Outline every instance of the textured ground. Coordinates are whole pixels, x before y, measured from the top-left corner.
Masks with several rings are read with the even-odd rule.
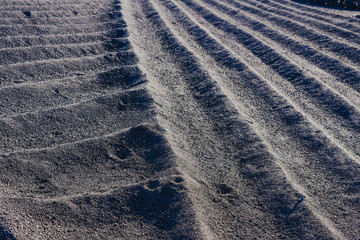
[[[289,0],[89,0],[0,0],[0,239],[278,239],[360,239],[360,13],[302,4]]]

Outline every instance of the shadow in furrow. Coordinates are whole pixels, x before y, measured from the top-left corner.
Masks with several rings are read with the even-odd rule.
[[[195,24],[178,8],[170,1],[160,1],[172,13],[172,22],[174,21],[184,29],[202,49],[216,61],[219,65],[239,72],[240,79],[245,82],[245,88],[241,85],[240,90],[256,95],[256,99],[262,99],[275,112],[267,113],[275,116],[281,121],[275,121],[283,124],[281,128],[289,133],[293,138],[302,143],[302,147],[313,153],[310,159],[324,159],[320,168],[317,166],[312,165],[313,170],[326,169],[326,173],[340,180],[338,183],[340,189],[347,191],[356,191],[357,183],[352,183],[350,179],[354,179],[358,168],[356,164],[349,159],[346,164],[352,165],[354,169],[346,167],[346,169],[337,166],[342,165],[342,160],[339,159],[343,157],[343,154],[337,146],[329,142],[329,139],[313,132],[312,127],[304,117],[300,113],[295,111],[291,106],[280,97],[275,95],[267,85],[260,79],[238,60],[232,57],[230,53],[223,48],[219,43],[208,35],[206,31],[202,29]],[[286,201],[283,200],[284,196],[280,194],[270,201],[275,206],[269,210],[280,219],[285,222],[289,220],[289,227],[293,222],[301,221],[292,214],[302,209],[300,205],[304,199],[299,196],[300,200],[291,204],[291,207],[286,207]],[[261,166],[264,164],[261,159],[262,153],[258,153],[254,151],[247,154],[242,153],[238,155],[239,166],[244,172],[248,178],[249,182],[260,181],[271,177],[264,171],[259,173],[249,168],[247,173],[245,169],[249,163],[255,166]],[[265,190],[261,190],[258,195],[268,195]],[[219,192],[229,193],[229,189],[225,188]],[[240,149],[245,148],[240,143],[235,149]],[[336,203],[339,207],[344,202],[340,201]],[[270,184],[264,180],[263,185],[266,186]],[[252,144],[249,140],[248,146]],[[331,207],[329,209],[335,205],[327,205]]]
[[[117,68],[107,71],[100,73],[97,75],[100,85],[105,88],[121,87],[123,89],[129,89],[136,86],[141,84],[147,82],[147,81],[143,76],[140,70],[136,65],[132,67],[124,68]],[[117,23],[108,35],[109,40],[104,43],[104,46],[107,51],[116,53],[117,52],[121,52],[129,50],[132,50],[128,37],[127,25],[124,20],[121,11],[121,5],[115,4],[113,8],[113,11],[109,13],[109,18],[117,22]],[[129,58],[125,60],[133,63],[138,61],[137,57],[134,55]]]
[[[9,232],[0,224],[0,239],[3,240],[16,240],[16,238]]]
[[[249,208],[258,208],[269,217],[268,222],[277,223],[278,233],[287,231],[288,235],[306,238],[311,235],[303,230],[300,223],[307,225],[311,221],[315,229],[324,229],[314,218],[304,219],[305,211],[308,216],[312,216],[311,210],[304,208],[298,215],[289,217],[288,212],[292,210],[293,202],[292,197],[284,193],[284,189],[288,189],[293,195],[295,191],[283,177],[278,178],[277,171],[268,171],[267,167],[278,169],[274,164],[274,160],[261,140],[253,133],[248,124],[239,120],[237,111],[228,100],[227,96],[222,94],[219,88],[199,64],[192,52],[179,42],[161,18],[159,14],[148,1],[143,0],[141,4],[147,17],[155,29],[161,29],[155,33],[161,44],[163,50],[173,57],[179,69],[187,76],[184,80],[190,89],[193,98],[211,121],[212,130],[219,138],[217,144],[226,143],[229,149],[236,149],[237,153],[228,152],[225,162],[236,162],[238,168],[235,170],[246,184],[246,188],[250,191],[252,196],[258,196]],[[216,61],[233,70],[243,70],[244,66],[231,57],[203,32],[193,26],[187,25],[194,35],[198,36],[199,43],[207,43],[211,45],[201,44],[212,56],[216,58],[215,50],[220,54]],[[224,184],[219,184],[220,179],[227,181],[226,177],[222,176],[217,179],[209,179],[209,185],[216,180],[217,192],[223,198],[231,203],[232,211],[237,211],[244,206],[240,201],[238,194],[231,187]],[[247,230],[238,228],[239,232],[234,232],[232,236],[240,237]],[[169,1],[161,1],[173,11],[177,11]],[[222,201],[214,197],[213,204],[219,204],[215,208],[221,208]],[[245,152],[253,147],[257,150],[257,154]],[[234,217],[231,225],[236,226],[237,221]],[[221,210],[214,209],[213,215],[217,210],[221,214]],[[209,226],[214,229],[218,230],[216,226]],[[214,46],[214,52],[209,51]]]
[[[317,14],[306,12],[302,12],[295,8],[295,9],[283,4],[266,0],[262,0],[260,4],[254,5],[254,0],[247,0],[246,2],[256,7],[276,14],[282,16],[300,23],[307,23],[313,25],[322,30],[330,34],[334,34],[340,37],[346,38],[357,41],[359,43],[358,39],[356,39],[360,30],[359,26],[351,23],[342,21],[343,22],[334,21],[334,19],[330,19],[323,16],[323,14]],[[351,18],[348,19],[351,20]]]
[[[304,18],[295,16],[287,13],[281,10],[275,10],[261,5],[256,8],[247,6],[231,0],[228,0],[229,3],[244,11],[258,16],[285,30],[290,32],[295,35],[313,43],[321,48],[332,52],[337,55],[347,58],[355,64],[360,64],[360,51],[357,47],[350,46],[351,42],[358,44],[360,44],[359,35],[352,32],[346,31],[330,25],[325,25],[312,20],[308,20]],[[295,21],[323,30],[325,33],[339,37],[345,40],[345,43],[333,40],[333,39],[319,32],[297,23]],[[260,22],[253,21],[252,25]],[[236,18],[241,20],[242,15]],[[246,2],[250,4],[254,4],[250,1]],[[237,14],[231,13],[231,15],[236,16]],[[337,64],[342,64],[339,60]],[[279,15],[277,17],[273,14]]]
[[[327,89],[314,78],[305,76],[301,70],[280,54],[273,49],[263,43],[250,34],[238,28],[238,27],[219,17],[194,2],[187,0],[181,0],[187,5],[202,16],[202,17],[216,28],[233,36],[237,41],[248,49],[257,57],[290,83],[296,88],[305,93],[313,99],[324,108],[341,118],[355,131],[360,131],[359,119],[359,114],[354,107],[350,105],[338,96]],[[343,71],[337,72],[335,69],[341,68],[342,66],[338,64],[332,64],[333,70],[338,76],[346,74],[348,78],[339,78],[339,79],[360,90],[360,86],[358,82],[359,74],[354,71]],[[256,29],[261,29],[266,27],[265,25],[260,23],[253,26]],[[220,5],[214,1],[208,0],[215,6]],[[317,54],[313,52],[306,52],[312,56]],[[305,51],[310,51],[308,47],[305,48],[301,47],[301,49],[305,49]],[[315,59],[319,62],[323,58],[319,57]],[[337,60],[331,59],[330,63]],[[273,36],[273,32],[267,34]],[[286,41],[291,41],[288,37]]]

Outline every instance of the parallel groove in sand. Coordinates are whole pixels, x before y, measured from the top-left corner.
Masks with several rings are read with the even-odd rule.
[[[71,58],[82,57],[87,57],[93,55],[106,54],[110,52],[123,52],[127,51],[130,47],[128,42],[123,38],[113,38],[109,41],[101,41],[82,44],[64,44],[53,46],[41,46],[37,47],[33,46],[31,50],[38,52],[38,56],[34,56],[31,52],[29,48],[16,49],[12,50],[6,50],[0,49],[0,52],[5,58],[0,60],[0,67],[5,65],[7,66],[11,66],[29,62],[42,63],[34,61],[50,60],[54,59],[59,60],[65,60],[67,56],[71,56]],[[118,51],[110,51],[108,50],[113,47],[117,47]]]
[[[262,4],[276,8],[277,7],[281,7],[281,8],[283,12],[287,12],[287,14],[305,17],[308,19],[313,19],[317,20],[321,23],[325,23],[333,25],[337,27],[342,28],[345,30],[350,30],[356,33],[359,33],[360,29],[358,26],[353,24],[346,21],[337,22],[333,17],[329,18],[330,17],[325,17],[322,15],[310,13],[309,11],[302,11],[298,9],[300,8],[289,7],[284,5],[277,2],[273,2],[263,1],[260,3]]]
[[[56,44],[38,45],[32,46],[14,47],[0,48],[0,52],[6,51],[17,50],[26,50],[34,48],[51,48],[70,46],[68,47],[83,46],[88,46],[88,45],[104,43],[104,40],[100,40],[96,41],[88,42],[82,43],[84,42],[76,43],[68,43]],[[120,37],[119,39],[121,39]]]
[[[48,222],[51,230],[34,230],[34,225],[22,219],[22,225],[15,225],[14,233],[21,238],[28,239],[35,235],[37,239],[60,239],[67,235],[70,239],[87,236],[89,239],[101,236],[106,237],[129,239],[135,237],[131,225],[136,228],[146,206],[149,193],[155,193],[156,208],[162,207],[155,221],[159,228],[150,230],[149,236],[155,235],[164,239],[178,235],[179,239],[197,236],[196,227],[193,223],[192,211],[183,189],[182,177],[177,174],[171,150],[162,135],[162,130],[154,119],[154,103],[144,86],[146,79],[137,67],[137,58],[128,44],[126,25],[122,19],[119,5],[112,3],[111,9],[101,8],[105,13],[99,13],[97,9],[81,10],[77,13],[90,13],[95,10],[100,17],[97,21],[92,15],[88,17],[89,24],[64,24],[57,26],[49,25],[57,18],[61,23],[63,11],[32,11],[31,20],[36,21],[37,15],[52,16],[47,24],[1,26],[2,39],[7,40],[0,52],[2,60],[1,92],[9,99],[15,100],[14,93],[20,97],[16,102],[0,102],[5,109],[0,119],[1,151],[0,161],[2,177],[14,170],[12,166],[17,165],[16,171],[21,173],[16,182],[12,182],[6,187],[1,183],[2,190],[17,197],[7,197],[1,198],[0,204],[6,204],[8,223],[17,218],[24,218],[23,213],[27,212],[32,220],[39,223]],[[89,199],[103,199],[99,206],[111,206],[110,198],[121,202],[129,209],[127,214],[113,216],[111,211],[102,213],[111,215],[105,219],[116,223],[125,218],[129,219],[130,228],[125,232],[122,225],[118,225],[118,230],[110,229],[101,233],[92,231],[98,223],[85,212],[91,206],[85,202]],[[36,211],[46,211],[52,209],[49,213],[39,216],[47,218],[53,212],[62,211],[70,207],[74,211],[67,214],[58,214],[56,219],[66,219],[55,224],[52,220],[39,220]],[[87,225],[83,225],[75,232],[58,230],[71,224],[74,226],[85,221]],[[145,214],[143,225],[154,226]],[[69,216],[86,219],[74,224]],[[64,196],[50,198],[52,189],[56,189],[55,196]],[[23,225],[33,231],[21,231]],[[29,55],[30,51],[37,52],[37,55]],[[23,17],[18,8],[15,13]],[[105,0],[97,2],[105,6]],[[44,198],[48,201],[35,202]],[[27,100],[34,105],[27,106]],[[29,178],[29,184],[22,185]],[[143,197],[145,202],[138,204]],[[49,92],[40,93],[47,88]],[[29,36],[20,36],[21,32]],[[15,109],[18,113],[10,114]],[[10,13],[2,12],[2,16]],[[78,43],[63,45],[62,43]],[[38,22],[44,23],[45,18]],[[103,229],[110,227],[105,224]],[[103,22],[107,18],[114,18]],[[11,29],[18,29],[17,33]]]
[[[0,96],[0,139],[0,207],[6,213],[7,221],[19,238],[56,239],[96,238],[147,239],[280,239],[355,239],[359,237],[360,212],[354,208],[359,203],[360,163],[360,84],[358,19],[353,19],[286,0],[271,2],[263,0],[114,0],[97,0],[90,4],[80,1],[62,0],[54,5],[51,0],[42,1],[0,1]],[[32,16],[27,18],[22,11],[31,11]],[[49,223],[43,229],[35,227],[45,222]],[[331,67],[324,65],[324,61],[331,61]]]
[[[286,97],[287,96],[280,93],[282,97],[283,97],[288,100],[287,101],[293,105],[294,105],[294,103],[290,98]],[[272,86],[272,84],[265,80],[262,81],[268,82],[266,83],[273,87],[274,88],[274,86]],[[310,121],[314,123],[313,124],[317,126],[318,129],[318,124],[310,120]],[[350,154],[351,157],[352,155],[355,160],[356,158],[354,154]],[[216,52],[215,55],[213,54],[211,55],[214,56],[216,56],[216,54],[219,54],[219,52]],[[304,114],[300,109],[300,111],[298,110],[300,113]],[[342,146],[341,148],[347,152]],[[233,59],[231,60],[236,62],[236,60]],[[276,88],[274,89],[277,93],[278,91],[279,90],[275,90]],[[230,53],[226,53],[225,56],[228,54]],[[329,139],[332,139],[330,136]],[[213,48],[217,49],[216,47]],[[238,65],[241,66],[241,64]],[[265,75],[263,74],[262,74],[263,76]],[[299,107],[295,108],[298,109],[298,108]],[[326,136],[328,136],[327,134]]]
[[[157,15],[151,6],[147,1],[143,1],[138,5],[133,7],[142,6],[145,10],[145,15],[151,16],[151,20],[155,26],[155,28],[159,28],[163,29],[159,37],[161,41],[161,45],[165,47],[164,51],[169,51],[177,56],[177,62],[180,59],[184,59],[185,63],[180,62],[180,70],[186,72],[190,72],[189,79],[184,79],[186,85],[189,85],[192,97],[197,102],[199,111],[203,109],[208,118],[213,119],[210,123],[217,125],[217,124],[222,125],[222,121],[231,122],[234,126],[229,126],[229,129],[224,129],[220,127],[218,130],[214,129],[215,132],[219,131],[223,131],[222,134],[226,135],[219,138],[228,138],[224,136],[230,137],[229,134],[236,125],[246,132],[249,130],[243,124],[235,120],[232,112],[226,109],[232,108],[228,104],[226,99],[221,100],[227,96],[220,97],[216,86],[209,78],[207,74],[202,72],[202,70],[193,59],[193,55],[174,38],[171,33],[160,19],[158,19]],[[240,237],[240,236],[234,234],[239,234],[239,229],[236,230],[232,228],[228,229],[229,235]],[[222,115],[224,115],[221,119],[217,119],[218,112],[217,108],[224,108]],[[220,98],[212,100],[213,103],[206,103],[210,100],[205,100],[207,94],[210,99],[211,98]],[[184,63],[189,69],[181,67]],[[197,90],[197,84],[201,88]],[[204,233],[206,237],[211,237],[205,233]],[[212,95],[208,95],[208,90]],[[264,153],[259,153],[261,157]],[[177,50],[172,50],[172,48],[179,49]],[[197,92],[201,89],[201,93]],[[215,121],[219,121],[219,123],[215,123]],[[215,184],[210,182],[207,184]],[[200,221],[204,221],[203,219],[199,219]],[[196,79],[200,80],[202,81],[196,81]],[[235,134],[236,130],[232,133]],[[211,85],[208,87],[205,85]],[[228,162],[223,164],[229,164]]]
[[[58,106],[49,108],[32,111],[18,113],[16,114],[2,116],[1,115],[0,120],[2,120],[19,117],[19,116],[30,115],[36,114],[42,112],[49,112],[55,110],[66,108],[70,108],[77,105],[83,104],[89,102],[94,101],[101,98],[130,92],[138,90],[144,87],[140,85],[140,87],[136,87],[132,88],[129,90],[111,91],[101,94],[96,95],[95,97],[82,99],[76,102]]]
[[[327,35],[322,34],[318,32],[304,24],[295,22],[292,17],[283,17],[279,13],[280,17],[273,16],[276,14],[266,14],[264,10],[261,8],[258,10],[245,3],[240,4],[236,2],[232,1],[225,1],[231,6],[235,9],[240,9],[254,18],[258,17],[262,19],[261,23],[266,23],[267,26],[271,26],[274,25],[278,27],[277,31],[281,31],[284,35],[291,36],[291,38],[297,38],[302,39],[299,41],[304,41],[304,40],[308,43],[312,43],[312,47],[317,49],[318,51],[322,51],[331,52],[336,55],[342,56],[346,59],[351,60],[358,69],[359,63],[359,57],[357,56],[359,53],[359,45],[351,43],[350,41],[359,39],[360,35],[354,37],[350,39],[344,34],[338,34],[338,37],[342,37],[344,39],[336,39],[336,37],[331,37]],[[337,31],[332,28],[330,32]],[[268,28],[273,29],[272,27]]]
[[[164,35],[167,37],[163,37],[166,39],[170,41],[171,46],[175,46],[173,47],[177,48],[179,47],[176,47],[176,44],[172,42],[171,37],[170,39],[169,35]],[[151,18],[157,18],[156,14],[153,14],[153,12],[150,7],[150,12],[148,13]],[[156,27],[163,29],[165,28],[157,22],[159,21],[155,21]],[[189,56],[189,54],[185,54],[188,56]],[[340,232],[339,234],[341,235]],[[145,5],[144,3],[143,5]],[[224,132],[223,134],[225,134]]]
[[[323,97],[327,95],[331,96],[331,92],[327,92],[321,91],[322,87],[317,83],[317,79],[308,77],[305,78],[300,68],[295,65],[291,65],[292,60],[280,55],[272,49],[265,53],[259,46],[271,49],[265,45],[251,35],[238,28],[233,25],[232,27],[240,31],[240,35],[234,35],[235,39],[234,40],[246,46],[250,46],[249,49],[256,57],[258,57],[267,64],[281,76],[294,86],[299,92],[303,91],[306,96],[316,101],[321,100],[317,105],[317,110],[323,109],[327,111],[323,115],[333,114],[340,120],[333,122],[339,130],[329,128],[326,124],[323,124],[324,127],[334,131],[333,136],[340,134],[341,138],[345,137],[349,138],[352,134],[356,134],[359,129],[356,117],[348,118],[341,112],[348,109],[347,114],[358,116],[359,112],[354,111],[354,107],[343,101],[341,96],[334,102],[334,96],[330,97]],[[352,150],[357,152],[350,154],[358,160],[359,153],[358,144],[352,140],[348,139]],[[210,13],[205,13],[214,18],[208,19],[213,25],[213,19],[220,18]],[[228,31],[228,29],[222,25],[220,30],[233,34],[233,31]],[[291,67],[291,75],[286,75],[289,73],[288,69],[282,67],[287,65]],[[250,45],[249,41],[256,42],[256,46],[255,44]],[[344,122],[348,122],[347,126],[343,126]],[[298,77],[293,75],[298,71]],[[343,141],[343,144],[348,144],[347,141]],[[203,10],[200,7],[196,11]],[[312,87],[308,86],[311,82]],[[331,117],[327,120],[333,120]],[[227,20],[219,20],[223,22]],[[347,132],[351,132],[350,136]],[[281,65],[277,62],[280,61]],[[286,59],[285,61],[281,59]],[[232,24],[227,22],[225,23]]]
[[[262,5],[255,5],[257,6],[251,5],[257,8],[270,12],[277,15],[277,16],[284,17],[305,26],[309,27],[314,28],[313,24],[309,26],[305,24],[304,25],[304,21],[308,23],[315,23],[315,26],[319,26],[317,28],[324,33],[328,33],[332,35],[336,36],[342,33],[347,33],[343,36],[338,36],[344,38],[352,36],[359,36],[360,32],[360,27],[346,22],[340,23],[335,22],[330,18],[324,18],[319,15],[308,14],[304,12],[299,12],[294,8],[288,8],[276,2],[261,2]],[[247,1],[248,4],[254,3],[252,0]],[[265,6],[270,6],[267,8],[262,8]],[[340,30],[337,34],[336,30]],[[351,38],[348,40],[356,40]],[[279,8],[281,5],[281,9]]]
[[[86,71],[105,70],[109,67],[120,66],[125,66],[134,65],[136,61],[134,54],[131,51],[123,52],[116,53],[109,52],[109,54],[101,54],[96,57],[96,55],[94,56],[73,58],[68,58],[57,60],[53,60],[35,61],[42,64],[36,64],[32,62],[17,64],[10,64],[13,66],[0,67],[3,74],[0,79],[5,82],[9,82],[22,81],[27,78],[31,81],[43,81],[44,79],[49,80],[49,76],[53,74],[55,79],[72,76],[76,73]],[[55,69],[59,69],[58,71],[63,68],[68,68],[69,72],[59,72],[55,75],[53,71]],[[132,62],[127,63],[121,62],[128,58],[132,59]],[[30,74],[26,73],[30,70]],[[35,71],[38,75],[34,75]]]
[[[252,20],[251,18],[246,21],[247,15],[242,15],[236,16],[230,16],[235,18],[234,22],[235,21],[239,21],[242,23],[255,33],[256,32],[262,35],[266,38],[277,43],[304,58],[315,64],[319,67],[337,77],[341,81],[345,81],[342,79],[347,79],[345,83],[348,84],[356,90],[360,91],[359,90],[357,85],[350,85],[353,84],[357,84],[357,79],[360,78],[360,73],[345,64],[342,63],[336,59],[331,58],[317,50],[310,47],[302,44],[291,38],[271,29],[271,27],[266,26],[257,21]],[[243,16],[245,19],[241,19],[241,16]],[[353,57],[357,57],[355,53]],[[328,67],[327,64],[332,63]],[[315,59],[320,57],[320,60]],[[215,1],[208,1],[213,3]],[[230,13],[224,12],[230,15]]]
[[[77,145],[77,144],[89,142],[95,140],[103,139],[115,136],[121,133],[124,133],[129,131],[132,127],[128,127],[128,128],[121,129],[104,135],[88,138],[83,139],[76,141],[65,143],[59,144],[55,146],[41,148],[25,149],[18,150],[10,152],[1,152],[0,155],[2,155],[6,157],[22,153],[28,153],[39,152],[44,151],[51,150],[64,147],[66,146]]]
[[[245,1],[245,3],[234,0],[225,0],[229,3],[238,4],[238,7],[242,5],[241,9],[246,11],[250,11],[254,13],[261,9],[262,15],[270,18],[273,17],[273,19],[287,19],[292,25],[297,27],[299,26],[305,28],[310,28],[318,30],[319,37],[323,34],[328,34],[327,38],[334,37],[339,39],[347,40],[348,44],[355,44],[355,46],[359,46],[360,42],[358,33],[346,29],[342,29],[336,26],[332,26],[328,24],[315,20],[310,20],[306,18],[300,17],[290,14],[285,13],[277,9],[275,10],[270,7],[258,6],[253,7],[253,3],[251,0]]]
[[[341,235],[336,229],[335,231],[340,237]],[[326,220],[327,224],[331,223],[329,221],[329,220]],[[202,36],[200,39],[204,39]],[[322,216],[318,216],[321,217],[322,219]],[[191,29],[194,30],[194,28]],[[208,41],[207,41],[208,43],[210,42]],[[189,12],[188,10],[187,12]],[[210,48],[212,48],[211,46]],[[174,21],[173,20],[173,22],[174,22]],[[215,47],[214,46],[214,48],[215,48]]]
[[[47,18],[45,17],[57,18],[61,19],[62,18],[73,18],[80,17],[86,15],[97,15],[99,14],[99,10],[103,10],[105,9],[94,8],[91,8],[87,9],[82,9],[78,10],[77,14],[74,13],[74,11],[67,11],[63,10],[55,11],[45,11],[47,10],[41,11],[34,11],[32,15],[32,17],[39,18]],[[12,19],[21,18],[26,19],[26,17],[23,12],[19,11],[12,12],[8,11],[4,11],[3,10],[1,19]],[[43,16],[46,14],[48,16]],[[30,10],[25,10],[28,11]]]
[[[6,85],[1,86],[0,89],[1,90],[9,88],[14,88],[29,85],[40,85],[50,83],[60,82],[66,80],[79,78],[80,75],[82,77],[95,76],[100,73],[105,73],[105,71],[100,72],[97,70],[93,71],[87,71],[86,74],[81,72],[76,72],[72,73],[72,76],[62,78],[58,78],[41,81],[30,81],[19,83],[17,83]],[[119,68],[116,66],[113,67],[111,67],[104,69],[108,71],[114,70]],[[126,65],[128,66],[123,66],[123,68],[130,68],[138,66],[136,65]]]
[[[289,19],[281,18],[274,19],[265,17],[266,14],[255,13],[251,12],[244,15],[250,15],[250,22],[255,25],[261,22],[253,20],[258,15],[262,19],[261,23],[269,23],[265,29],[264,27],[262,31],[266,30],[271,34],[275,32],[280,32],[282,36],[287,36],[282,38],[276,36],[272,37],[275,41],[278,39],[292,39],[293,45],[297,45],[297,47],[302,47],[307,46],[309,49],[303,51],[299,48],[296,50],[293,46],[288,49],[303,56],[311,61],[313,55],[320,53],[325,62],[332,62],[332,64],[342,65],[353,71],[359,71],[359,51],[357,46],[351,46],[351,43],[345,42],[342,40],[334,40],[330,37],[316,33],[314,31],[302,26],[292,24]],[[237,14],[230,14],[234,18],[240,20],[242,15],[237,16]],[[273,23],[281,30],[270,27]],[[341,57],[338,61],[333,59],[338,57],[335,56]],[[239,4],[233,3],[235,6],[242,7]],[[314,61],[315,64],[320,65],[320,63]],[[328,68],[325,70],[329,71],[332,70]],[[332,57],[323,57],[330,55]],[[225,12],[227,8],[224,7]],[[319,67],[325,67],[324,65]],[[265,15],[263,18],[262,15]]]
[[[99,23],[79,23],[72,23],[72,26],[82,25],[93,26],[107,26],[112,24],[116,24],[117,26],[118,22],[115,20],[111,20],[113,21],[106,21]],[[60,23],[59,25],[49,24],[26,24],[26,27],[44,27],[55,28],[59,28],[61,27]],[[21,26],[24,27],[24,24],[15,24],[11,23],[12,26],[17,27]],[[0,24],[0,27],[5,27],[9,25],[10,24]]]
[[[339,94],[343,97],[348,101],[352,102],[352,105],[356,107],[357,106],[359,105],[359,101],[351,100],[350,96],[354,97],[359,95],[359,93],[354,91],[343,85],[339,83],[334,82],[333,80],[324,82],[325,79],[320,80],[326,85],[330,85],[331,87],[329,88],[333,88],[335,92],[339,92],[343,91],[344,93],[345,94]],[[321,65],[317,67],[319,67],[324,71],[328,71],[328,69],[327,68],[323,69],[323,65]],[[306,53],[298,55],[301,57],[306,57]],[[329,75],[330,76],[325,78],[330,78],[336,80],[336,77],[333,77]],[[294,48],[289,48],[289,50],[294,51]],[[347,72],[348,72],[346,68],[342,71]],[[339,65],[343,65],[345,66],[347,65],[342,63]],[[345,93],[344,88],[348,88]],[[296,60],[295,59],[292,55],[292,60]],[[304,63],[302,62],[297,65],[301,65]],[[300,53],[294,52],[294,54],[298,54]],[[353,55],[354,56],[356,55],[356,51]],[[240,20],[237,16],[236,19]],[[338,61],[334,63],[339,63],[339,61]],[[360,98],[358,97],[356,98],[360,100]],[[274,44],[274,42],[270,43],[273,44]],[[287,33],[287,37],[289,36]],[[338,87],[335,85],[339,85]],[[241,23],[245,24],[244,22]],[[275,39],[274,39],[275,41],[277,40]],[[327,58],[330,59],[330,57]],[[309,71],[309,69],[306,70]],[[312,59],[307,59],[310,60]]]
[[[289,0],[279,0],[278,3],[281,3],[293,8],[298,9],[305,12],[311,12],[315,14],[316,15],[327,16],[333,20],[338,19],[345,22],[353,22],[360,23],[360,21],[359,19],[346,17],[339,14],[335,14],[324,11],[320,8],[315,8],[299,3]]]

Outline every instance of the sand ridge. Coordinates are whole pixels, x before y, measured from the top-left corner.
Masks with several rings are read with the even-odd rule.
[[[0,20],[0,239],[359,239],[359,211],[360,115],[359,20],[354,13],[304,4],[289,0],[272,1],[258,0],[161,0],[23,1],[1,1]]]

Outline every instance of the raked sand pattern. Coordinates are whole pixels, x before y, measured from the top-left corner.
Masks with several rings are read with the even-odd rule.
[[[0,239],[180,239],[317,239],[360,240],[360,12],[303,4],[289,0],[90,0],[0,0]]]

